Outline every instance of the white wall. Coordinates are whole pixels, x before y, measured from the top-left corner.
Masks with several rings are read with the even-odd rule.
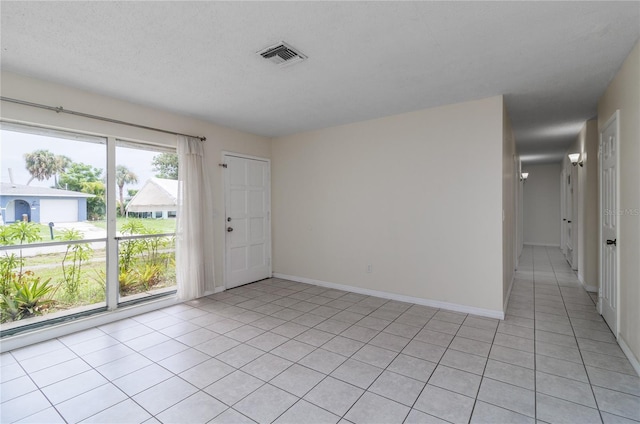
[[[503,261],[503,304],[506,304],[515,271],[517,254],[516,250],[517,236],[517,213],[516,200],[518,199],[519,181],[519,176],[518,169],[516,165],[516,147],[510,119],[505,106],[503,104],[503,137],[502,160],[503,171],[502,182],[502,206],[504,215],[502,225],[502,235],[503,241],[502,245]]]
[[[578,256],[577,260],[578,276],[583,285],[589,290],[596,291],[599,285],[599,270],[598,247],[599,240],[598,183],[598,142],[597,121],[593,119],[586,122],[572,145],[567,151],[563,165],[567,172],[571,171],[576,178],[577,201],[576,205],[577,215],[577,236],[576,240]],[[569,153],[580,153],[583,166],[572,166],[568,158]]]
[[[501,312],[503,307],[502,209],[503,101],[502,96],[425,110],[273,139],[272,148],[273,268],[275,273],[463,305]],[[372,264],[372,273],[366,273],[367,264]]]
[[[607,121],[618,108],[620,110],[619,193],[619,205],[622,213],[619,217],[619,236],[618,251],[620,264],[619,273],[620,290],[619,317],[618,329],[621,343],[630,348],[637,367],[640,359],[640,207],[640,48],[640,41],[631,52],[599,101],[598,106],[598,127],[600,132]]]
[[[560,183],[561,163],[557,164],[533,165],[523,165],[522,172],[529,172],[529,177],[523,185],[523,210],[524,244],[560,246]]]
[[[223,253],[225,232],[222,169],[217,164],[221,162],[223,150],[270,158],[270,139],[234,130],[203,121],[118,100],[89,92],[2,71],[1,78],[1,88],[2,96],[54,106],[62,106],[66,109],[87,113],[188,134],[207,137],[205,144],[205,160],[213,189],[214,209],[211,213],[210,224],[214,226],[214,235],[213,244],[215,272],[215,287],[222,287]],[[0,116],[5,119],[75,131],[79,131],[108,136],[113,136],[131,140],[176,146],[176,136],[105,122],[3,102]],[[207,289],[214,290],[213,278],[209,278]]]

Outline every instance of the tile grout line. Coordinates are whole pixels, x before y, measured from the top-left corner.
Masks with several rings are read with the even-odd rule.
[[[366,342],[353,353],[348,356],[343,356],[346,358],[343,363],[349,360],[353,360],[372,366],[376,367],[378,366],[360,360],[353,357],[365,347],[365,346],[369,346],[390,351],[396,353],[388,364],[384,367],[380,373],[368,386],[358,398],[351,406],[343,416],[343,420],[346,415],[358,402],[364,395],[365,393],[370,392],[370,389],[380,377],[383,373],[388,372],[394,372],[389,370],[389,368],[394,361],[403,353],[404,348],[412,342],[416,340],[417,335],[425,329],[429,322],[433,320],[440,321],[440,320],[437,316],[437,314],[444,310],[432,308],[434,311],[426,322],[420,326],[415,326],[411,324],[406,324],[403,322],[396,322],[400,317],[407,313],[407,311],[411,308],[411,304],[406,304],[409,305],[407,308],[403,309],[401,313],[387,323],[384,327],[380,329],[367,327],[364,327],[376,332],[375,336],[373,338]],[[169,356],[158,361],[155,360],[145,354],[140,352],[146,349],[150,349],[150,348],[169,341],[173,341],[177,342],[183,346],[185,346],[185,350],[190,349],[196,351],[201,352],[209,358],[186,369],[191,369],[210,359],[215,359],[219,356],[232,349],[238,346],[252,346],[248,344],[249,341],[266,333],[272,332],[269,330],[265,330],[260,327],[256,327],[263,331],[262,333],[244,341],[233,339],[233,337],[229,337],[239,344],[237,345],[218,353],[214,357],[205,352],[201,351],[194,346],[188,345],[177,340],[176,337],[180,337],[189,333],[203,329],[207,330],[207,327],[199,324],[192,324],[197,327],[191,330],[184,333],[179,333],[179,335],[174,336],[170,336],[161,332],[162,328],[157,329],[148,325],[147,324],[156,320],[142,321],[133,320],[136,321],[136,326],[139,325],[149,328],[151,332],[149,333],[150,335],[154,334],[163,335],[169,339],[162,342],[158,343],[151,346],[148,346],[143,349],[130,348],[126,343],[112,336],[104,330],[100,328],[94,327],[102,332],[103,334],[116,340],[116,344],[90,352],[92,353],[96,353],[110,348],[116,346],[123,346],[127,348],[131,349],[131,353],[124,356],[100,365],[100,366],[105,365],[110,363],[127,357],[135,353],[146,359],[150,361],[150,364],[138,369],[134,370],[123,375],[117,378],[122,378],[126,376],[148,367],[152,365],[157,365],[163,368],[168,370],[171,374],[171,378],[174,376],[179,378],[183,381],[192,386],[194,385],[178,374],[187,370],[184,370],[179,373],[175,373],[162,365],[159,364],[159,361],[170,358],[172,356],[177,355],[181,352],[177,352]],[[310,330],[325,331],[315,328],[322,323],[332,319],[336,315],[342,312],[351,312],[363,315],[359,320],[353,323],[337,320],[349,325],[346,329],[341,331],[343,332],[350,328],[354,326],[358,326],[358,322],[368,317],[370,317],[377,311],[381,309],[385,305],[391,301],[387,300],[375,309],[370,312],[366,314],[361,314],[361,312],[348,311],[348,309],[359,304],[359,303],[368,298],[370,298],[373,296],[367,296],[355,302],[348,301],[354,304],[343,309],[337,308],[340,311],[329,317],[317,315],[318,319],[322,318],[323,320],[316,324],[312,326],[304,325],[304,330],[299,334],[294,337],[283,336],[287,339],[283,344],[287,343],[290,341],[295,341],[299,343],[307,344],[313,348],[313,350],[296,361],[291,361],[292,363],[286,368],[268,381],[261,380],[265,382],[256,390],[257,390],[263,387],[267,384],[274,386],[269,382],[279,375],[287,371],[295,364],[308,369],[305,365],[299,364],[299,362],[314,352],[321,348],[326,344],[335,339],[339,336],[352,340],[356,340],[347,336],[343,336],[342,333],[335,334],[331,332],[325,332],[331,334],[331,338],[323,342],[323,344],[319,346],[312,344],[306,343],[305,341],[297,340],[296,338]],[[236,295],[231,293],[229,296],[241,297],[245,299],[243,300],[236,298],[232,300],[233,303],[226,303],[224,299],[220,301],[216,300],[212,300],[219,303],[223,303],[228,306],[223,310],[228,310],[226,314],[222,315],[218,315],[217,313],[212,310],[208,310],[199,308],[194,305],[188,307],[190,308],[199,309],[208,314],[212,314],[217,316],[225,320],[227,319],[236,321],[241,324],[239,328],[246,326],[255,327],[251,324],[256,321],[260,319],[265,318],[272,317],[272,315],[265,314],[256,312],[252,309],[248,309],[244,307],[240,307],[235,305],[243,303],[247,301],[256,299],[260,296],[248,296],[248,292],[246,297],[241,294]],[[371,340],[376,337],[382,334],[393,335],[391,336],[405,337],[402,335],[396,334],[385,331],[393,324],[400,324],[411,327],[414,329],[418,329],[412,337],[407,337],[408,341],[400,351],[390,350],[376,345],[370,344]],[[534,345],[533,349],[534,359],[534,403],[535,417],[536,419],[538,414],[537,407],[537,377],[538,373],[542,373],[542,371],[538,371],[537,366],[537,359],[538,355],[537,350],[537,332],[542,330],[538,330],[537,326],[536,311],[535,307],[536,305],[536,289],[539,288],[541,289],[547,286],[551,286],[548,284],[539,284],[536,282],[537,278],[537,274],[541,273],[541,272],[545,275],[546,271],[536,271],[535,265],[532,270],[533,278],[531,282],[532,283],[533,295],[532,301],[534,318],[533,321],[533,341]],[[559,291],[561,296],[560,299],[563,303],[562,304],[564,309],[565,315],[569,321],[571,328],[573,339],[577,343],[576,329],[572,319],[567,308],[568,300],[567,296],[573,293],[569,290],[573,287],[568,282],[564,285],[560,284],[558,272],[557,267],[554,260],[551,260],[549,249],[545,248],[544,250],[547,258],[551,267],[551,272],[553,272],[554,280],[553,286]],[[433,372],[429,376],[423,387],[413,403],[409,409],[409,414],[413,410],[415,405],[425,389],[431,380],[435,371],[440,365],[445,366],[441,363],[444,356],[450,348],[451,349],[458,352],[459,350],[451,347],[454,340],[459,337],[468,340],[480,342],[483,340],[478,340],[466,337],[460,334],[465,322],[469,317],[469,314],[464,314],[465,318],[460,324],[454,323],[458,325],[456,332],[452,336],[452,337],[447,346],[436,345],[427,341],[426,343],[432,345],[437,346],[444,348],[444,351],[435,365]],[[308,299],[298,299],[288,297],[292,295],[305,292],[307,290],[309,290],[314,287],[311,285],[305,285],[306,289],[302,289],[294,292],[287,295],[283,295],[279,298],[266,303],[265,305],[271,304],[271,303],[281,299],[289,298],[297,301],[296,303],[289,305],[289,307],[281,307],[284,309],[289,309],[294,310],[301,313],[299,316],[303,316],[308,314],[316,316],[312,312],[319,307],[323,306],[334,301],[339,300],[343,297],[351,293],[352,292],[340,291],[343,292],[340,296],[336,298],[330,297],[331,301],[327,302],[324,304],[315,304],[317,305],[314,309],[307,311],[300,311],[291,307],[299,303],[308,301]],[[497,335],[500,331],[499,330],[499,323],[493,332],[493,336],[490,345],[490,349],[489,353],[486,357],[483,369],[481,376],[480,384],[474,398],[474,402],[470,412],[469,419],[471,419],[475,410],[477,404],[479,391],[482,384],[482,380],[486,378],[491,379],[486,376],[486,372],[491,349],[493,348]],[[62,363],[66,363],[78,358],[88,365],[89,370],[93,370],[103,377],[105,377],[97,368],[87,362],[85,358],[86,355],[76,353],[73,347],[77,344],[89,342],[94,339],[92,338],[76,343],[70,345],[63,341],[58,339],[53,339],[58,341],[66,349],[67,349],[74,354],[74,358],[67,361],[63,361]],[[283,411],[279,416],[281,416],[287,412],[291,408],[298,403],[308,393],[314,389],[325,380],[329,376],[350,385],[352,384],[331,375],[335,370],[339,368],[342,364],[327,374],[317,383],[303,395],[299,397],[296,395],[294,395],[297,399],[291,406]],[[26,372],[20,360],[19,362],[13,355],[13,353],[10,353],[12,358],[14,359],[16,363],[29,379],[36,388],[41,394],[49,403],[52,408],[59,414],[59,412],[55,405],[52,404],[39,386],[35,382],[32,377],[31,373]],[[590,387],[596,403],[596,408],[599,412],[600,418],[602,421],[602,413],[603,413],[597,405],[597,400],[595,397],[594,386],[591,382],[591,379],[586,369],[586,365],[582,354],[582,350],[578,344],[578,349],[584,370],[587,375],[587,380]],[[127,400],[130,399],[143,410],[148,413],[152,416],[156,416],[148,411],[134,400],[133,401],[132,397],[125,393],[125,399],[121,401],[109,406],[102,410],[94,413],[90,416],[93,416],[101,413],[105,410],[114,407],[123,403]],[[231,366],[233,369],[232,373],[236,371],[240,371],[245,372],[241,368],[248,365],[257,360],[265,356],[269,353],[278,357],[283,358],[278,355],[272,354],[271,353],[272,350],[277,348],[277,346],[269,351],[264,351],[260,348],[261,354],[257,357],[252,359],[252,360],[238,368]],[[241,313],[254,312],[262,316],[263,317],[256,320],[245,322],[244,320],[240,320],[236,319]],[[204,392],[204,388],[201,388],[195,385],[196,391],[185,398],[166,408],[156,414],[156,415],[160,414],[178,404],[191,397],[196,395],[200,392],[202,392],[208,396],[212,396],[215,400],[215,397]],[[175,318],[180,320],[185,323],[191,323],[191,319],[196,319],[199,317],[194,317],[190,319],[186,319],[172,314],[167,314],[167,317],[171,316],[175,316]],[[63,378],[63,379],[47,385],[46,387],[53,384],[72,378],[78,375],[82,375],[82,371],[81,373],[71,376]],[[406,406],[404,403],[398,402],[383,395],[376,394],[374,395],[380,396],[391,401],[399,404],[400,405]],[[295,323],[296,318],[291,318],[284,321],[281,325],[288,323]],[[101,385],[93,388],[91,390],[102,387],[108,383],[113,383],[112,379],[106,378],[107,383]],[[212,332],[219,335],[216,338],[221,335],[227,337],[226,333],[227,334],[235,330],[231,329],[224,333],[220,333]],[[569,403],[585,407],[585,405],[570,401],[559,398]],[[232,409],[237,412],[245,416],[247,416],[234,409],[232,404],[232,406],[226,408],[221,414],[230,409]],[[166,379],[161,382],[159,382],[146,389],[141,392],[148,390],[165,381]],[[254,390],[243,398],[234,403],[234,405],[255,392]],[[60,403],[62,403],[81,395],[87,392],[84,392],[72,397]],[[44,370],[55,367],[60,364],[55,364],[48,367],[41,369]],[[371,318],[374,318],[386,321],[389,321],[385,318],[380,318],[377,316]],[[313,296],[322,296],[323,291],[320,293],[314,293]],[[611,389],[606,389],[613,391],[626,394],[626,392],[620,392],[619,390]],[[420,357],[416,357],[412,355],[408,355],[408,356],[422,360],[425,360]],[[566,346],[562,344],[558,344],[554,342],[548,342],[554,345]],[[29,416],[37,414],[43,412],[41,411],[33,413],[32,412]],[[428,331],[433,331],[439,333],[442,331],[430,329]],[[450,392],[461,395],[466,396],[462,394],[455,391]],[[237,310],[231,308],[237,308],[242,310],[244,312],[240,312]],[[273,293],[273,289],[272,291],[264,291],[264,293]],[[461,371],[458,367],[453,366],[452,368]],[[114,384],[114,387],[120,391],[122,390]],[[535,256],[536,255],[532,254],[532,263],[534,260]],[[555,315],[553,310],[547,313]],[[584,318],[584,317],[579,320],[589,320],[589,318]],[[332,412],[318,406],[319,408],[332,413]],[[502,408],[506,410],[510,410],[497,405],[498,408]],[[463,350],[461,352],[469,354],[470,353]],[[563,291],[563,288],[565,288],[570,291]],[[563,377],[572,380],[574,380],[570,377]],[[160,317],[156,319],[163,319],[166,317]],[[596,349],[592,352],[599,353]],[[556,333],[552,331],[555,334],[565,334],[563,333]],[[594,301],[589,297],[591,303]],[[467,326],[467,328],[477,328],[473,327]],[[359,339],[355,341],[362,343]],[[503,363],[509,363],[502,361],[497,361]],[[441,390],[449,391],[449,389],[443,389]],[[282,287],[278,290],[285,290]],[[395,314],[398,310],[393,310]],[[425,343],[421,339],[420,341],[421,343]],[[512,411],[519,414],[521,412]],[[408,376],[404,376],[408,378],[413,378]],[[575,311],[580,312],[580,310],[578,309]],[[23,360],[31,359],[32,358],[27,358]],[[608,369],[604,369],[602,370],[609,371]],[[580,305],[579,301],[576,305]],[[103,336],[96,336],[95,338],[100,337]],[[224,377],[223,377],[215,381],[218,381]],[[579,379],[575,381],[581,382]],[[34,358],[40,355],[35,355]],[[596,366],[595,368],[602,369]],[[585,338],[590,339],[589,336]],[[283,359],[288,360],[287,357]],[[174,325],[180,324],[179,322]],[[204,314],[200,316],[206,316]],[[448,320],[443,322],[449,322]],[[508,332],[503,334],[509,334]],[[597,339],[593,340],[597,342]],[[519,385],[514,387],[520,387]],[[270,286],[273,287],[278,287],[276,286]],[[448,333],[442,333],[445,334],[450,334]],[[405,416],[406,421],[407,416]],[[215,382],[210,383],[214,384]],[[127,329],[125,328],[123,331]],[[373,394],[375,392],[371,392]],[[287,392],[286,390],[283,391]]]
[[[498,333],[498,329],[500,324],[498,323],[494,332],[489,352],[483,368],[481,379],[477,390],[474,399],[474,401],[469,418],[468,423],[470,423],[477,404],[478,400],[479,393],[485,378],[486,368],[487,368],[491,352],[493,348],[496,336]],[[496,406],[498,405],[493,405]]]
[[[589,386],[589,388],[593,396],[594,402],[600,418],[601,422],[604,422],[602,415],[593,387],[589,374],[584,363],[584,359],[582,354],[582,350],[579,345],[573,324],[573,322],[570,317],[567,310],[563,292],[562,292],[558,283],[558,288],[560,292],[560,296],[572,330],[573,336],[576,342],[577,349],[582,363],[582,366],[585,372]],[[556,276],[556,283],[557,281],[557,274]],[[555,269],[554,274],[555,276]]]
[[[244,399],[246,398],[262,387],[263,387],[268,384],[280,390],[282,390],[298,398],[298,400],[291,405],[291,406],[287,408],[277,417],[274,419],[276,420],[285,413],[302,400],[304,400],[303,397],[314,389],[325,380],[329,377],[331,373],[327,374],[325,374],[325,376],[320,380],[312,387],[302,396],[298,396],[285,390],[279,388],[279,387],[271,385],[269,382],[266,382],[255,390],[248,394],[244,397],[233,404],[233,405],[229,407],[232,408],[236,411],[240,413],[242,412],[236,410],[233,406],[240,402]],[[305,358],[310,355],[317,350],[321,348],[324,344],[318,347],[312,345],[308,345],[314,347],[314,350],[305,355],[296,361],[290,361],[293,362],[291,365],[284,370],[279,373],[270,380],[270,381],[274,379],[278,376],[285,372],[290,368],[297,364],[298,365],[305,368],[309,369],[313,371],[318,372],[318,371],[312,369],[301,364],[299,364],[299,361]],[[289,341],[294,340],[304,344],[308,344],[298,340],[295,340],[295,338],[288,338],[290,339],[286,342],[282,343],[280,346],[285,344]],[[313,404],[313,405],[322,409],[334,415],[337,415],[333,413],[334,412],[329,411],[324,408],[320,407],[319,405]],[[332,338],[328,340],[325,344],[339,336],[339,334],[334,334]],[[324,322],[330,319],[334,316],[340,313],[341,312],[339,312],[327,318],[326,317],[324,321],[321,322]],[[332,300],[337,300],[346,295],[350,293],[351,292],[345,292],[344,294],[337,298]],[[310,327],[302,333],[299,334],[302,334],[310,329],[312,329],[316,327],[314,326],[315,327]],[[370,313],[372,313],[376,310],[378,309],[388,302],[385,302],[385,303]],[[313,312],[312,311],[308,311],[308,312],[303,313],[303,315],[309,313]],[[355,352],[351,356],[347,357],[347,359],[351,358],[357,351],[356,352]],[[290,320],[285,322],[291,322],[296,318],[294,318]],[[352,324],[347,328],[349,328],[354,325],[356,323]],[[351,383],[345,382],[344,383],[352,385]],[[305,290],[301,290],[297,292],[302,292]],[[300,300],[300,302],[303,302],[305,300]],[[292,306],[294,305],[298,303],[296,303],[291,305],[289,306]],[[272,355],[280,357],[280,356],[272,354]],[[362,302],[362,300],[366,299],[366,297],[363,299],[361,299]],[[347,310],[345,309],[341,310],[343,311]],[[360,302],[356,302],[355,304],[359,303]],[[324,305],[320,305],[317,307],[322,306]],[[271,353],[269,352],[271,351],[267,352],[265,353]],[[342,381],[342,380],[337,379],[337,380]],[[282,296],[285,297],[289,297],[287,296]],[[331,352],[331,351],[329,352],[334,353],[336,352]],[[288,360],[287,358],[283,358],[283,359],[287,359]],[[339,366],[335,368],[337,369],[340,365]],[[332,371],[331,372],[335,371],[335,369]],[[319,330],[317,331],[321,331],[323,330]],[[379,331],[379,333],[381,332],[383,331]],[[365,317],[368,316],[367,314]],[[276,349],[277,347],[273,348]],[[321,294],[316,295],[317,296]],[[300,299],[295,299],[298,300]],[[332,302],[327,302],[330,303]],[[276,334],[278,333],[273,333]],[[359,348],[358,351],[360,350]],[[344,355],[339,355],[342,356]],[[241,369],[236,369],[239,370]],[[356,387],[358,386],[353,386]],[[339,417],[342,418],[344,417]]]
[[[395,357],[394,358],[382,371],[374,380],[363,392],[349,408],[340,418],[348,421],[345,417],[348,413],[362,397],[366,393],[368,392],[368,388],[372,386],[377,380],[387,369],[390,364],[400,355],[401,351],[397,352]],[[330,376],[335,379],[342,382],[358,388],[358,389],[362,389],[360,387],[356,386],[351,383],[341,380],[331,375],[334,371],[344,364],[345,360],[337,367],[328,374],[314,386],[310,389],[301,397],[300,396],[300,400],[303,400],[304,396],[310,392],[318,386],[322,381],[326,380]],[[356,361],[364,363],[364,364],[374,366],[372,365],[358,360],[352,357],[364,347],[368,345],[370,341],[378,335],[384,332],[384,331],[387,327],[395,322],[395,319],[388,324],[381,330],[377,330],[373,329],[374,331],[378,331],[378,334],[371,339],[367,342],[355,352],[348,357],[347,356],[347,360],[352,359]],[[386,304],[390,302],[388,301],[387,301],[373,311],[366,315],[365,314],[365,318],[368,317],[373,313],[384,306]],[[397,319],[404,314],[407,310],[411,308],[411,306],[410,306],[404,310],[404,312],[397,317],[395,318]],[[381,397],[385,397],[384,398],[397,403],[404,406],[404,404],[402,404],[392,399],[390,399],[384,396]],[[427,322],[428,323],[433,317],[440,309],[437,309],[435,313],[432,316]],[[339,334],[334,337],[325,343],[325,344],[339,336],[341,334]],[[426,322],[420,329],[417,334],[426,326]],[[350,325],[347,329],[357,324],[358,320],[357,322]],[[310,352],[309,354],[304,357],[311,355],[314,352]],[[314,405],[326,410],[318,405],[314,404],[312,405]],[[282,415],[287,412],[285,411],[279,416],[283,416]],[[316,350],[321,348],[324,344],[323,345],[317,348],[316,349]],[[412,338],[407,345],[414,339]],[[372,345],[375,347],[381,348],[378,346]],[[345,338],[349,337],[343,336],[341,337]],[[293,407],[293,404],[291,407],[287,409],[287,410]],[[408,415],[411,411],[411,407],[409,411]],[[312,311],[308,312],[312,314]],[[361,342],[358,340],[354,340],[359,342]],[[336,351],[331,353],[336,353],[337,355]],[[304,365],[299,364],[303,367]],[[381,395],[376,394],[376,395],[381,396]],[[333,413],[334,412],[328,411],[329,412]],[[351,339],[349,340],[353,340],[355,339]],[[298,403],[299,401],[295,402]]]

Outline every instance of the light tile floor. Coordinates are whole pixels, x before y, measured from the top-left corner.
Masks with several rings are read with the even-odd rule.
[[[277,279],[267,280],[183,304],[2,354],[1,360],[1,422],[65,422],[275,423],[514,423],[525,422],[626,423],[640,420],[640,380],[595,309],[593,299],[581,287],[558,249],[525,246],[504,322]]]

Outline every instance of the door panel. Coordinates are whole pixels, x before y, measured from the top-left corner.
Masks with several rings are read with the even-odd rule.
[[[225,186],[226,240],[225,287],[230,288],[271,277],[271,264],[270,255],[271,251],[270,228],[270,168],[269,161],[246,158],[225,154],[226,171]]]
[[[617,113],[609,121],[601,134],[600,149],[600,196],[601,218],[601,246],[600,250],[601,270],[600,307],[600,312],[612,331],[617,335],[618,274],[617,239],[618,218],[617,179],[618,146]]]

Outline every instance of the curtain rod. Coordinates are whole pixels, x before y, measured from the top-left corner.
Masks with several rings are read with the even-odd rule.
[[[56,107],[5,97],[0,95],[0,100],[12,103],[53,111],[57,113],[63,113],[112,123],[134,127],[168,134],[180,135],[199,139],[202,141],[206,141],[206,137],[200,136],[195,136],[143,125],[128,122],[105,117],[65,109],[61,106]]]

